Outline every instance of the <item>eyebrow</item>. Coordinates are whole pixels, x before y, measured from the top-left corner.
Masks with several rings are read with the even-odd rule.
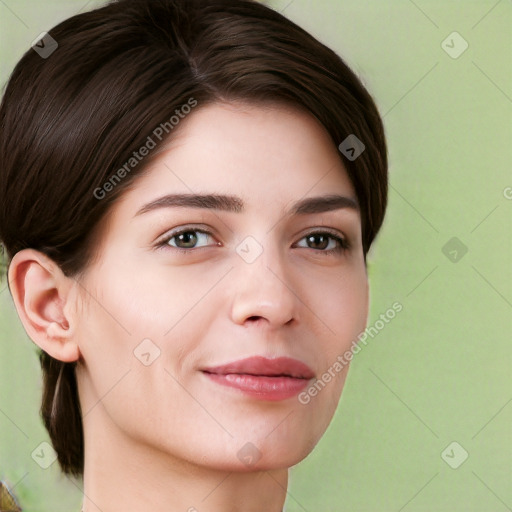
[[[230,212],[239,213],[244,211],[244,203],[242,199],[236,196],[217,194],[168,194],[152,201],[146,204],[139,209],[135,215],[138,216],[148,212],[163,208],[185,207],[220,210]],[[359,211],[359,206],[357,200],[347,196],[331,194],[332,195],[305,198],[300,200],[293,204],[289,212],[291,215],[300,215],[320,213],[341,209],[348,209]]]

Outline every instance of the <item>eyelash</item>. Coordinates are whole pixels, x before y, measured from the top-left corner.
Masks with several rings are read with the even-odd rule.
[[[182,228],[176,231],[170,233],[162,240],[156,244],[156,248],[160,250],[172,250],[177,251],[183,254],[189,253],[195,250],[204,249],[207,247],[189,248],[180,248],[169,245],[169,241],[185,233],[201,233],[213,237],[213,234],[208,230],[190,227],[191,228]],[[326,235],[331,239],[337,242],[336,248],[327,250],[317,249],[306,247],[301,247],[316,251],[326,256],[338,254],[342,254],[350,248],[348,241],[342,237],[327,230],[319,230],[306,233],[300,240],[300,241],[314,235]]]

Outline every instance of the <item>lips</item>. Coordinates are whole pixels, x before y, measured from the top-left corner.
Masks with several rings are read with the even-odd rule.
[[[234,388],[243,393],[259,399],[274,401],[289,398],[297,394],[306,387],[310,379],[314,377],[314,371],[301,361],[286,357],[273,359],[257,356],[222,365],[203,369],[203,373],[211,380],[218,384]]]

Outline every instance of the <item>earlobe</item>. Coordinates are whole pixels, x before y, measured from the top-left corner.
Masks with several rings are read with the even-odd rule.
[[[43,350],[56,359],[67,362],[76,361],[80,356],[79,348],[73,336],[74,320],[67,312],[70,308],[65,308],[69,301],[74,300],[75,295],[71,292],[73,288],[73,283],[71,279],[65,276],[57,264],[41,252],[31,249],[23,249],[14,255],[9,267],[9,279],[11,292],[18,314],[29,337]]]

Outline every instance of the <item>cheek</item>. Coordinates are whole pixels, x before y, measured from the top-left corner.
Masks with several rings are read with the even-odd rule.
[[[317,385],[313,385],[302,394],[300,401],[317,419],[319,432],[323,432],[329,423],[335,411],[344,386],[353,354],[351,349],[358,336],[366,327],[368,308],[368,282],[364,267],[360,270],[346,273],[323,283],[319,287],[319,291],[314,298],[317,309],[313,311],[321,321],[317,323],[323,327],[316,340],[321,340],[318,346],[319,371]]]
[[[162,315],[165,304],[151,289],[151,283],[140,276],[124,274],[122,264],[113,272],[96,272],[95,280],[84,283],[85,297],[80,317],[80,324],[77,336],[86,371],[83,376],[83,387],[84,411],[88,411],[102,396],[113,395],[120,396],[128,381],[132,379],[139,367],[143,367],[141,360],[146,361],[148,351],[151,359],[155,358],[166,322],[165,315]]]
[[[119,333],[123,338],[130,337],[132,344],[145,338],[161,338],[184,318],[194,303],[198,302],[206,289],[206,282],[203,287],[192,283],[189,277],[175,268],[171,273],[165,268],[158,269],[150,266],[145,262],[136,260],[131,262],[121,261],[117,264],[110,262],[95,272],[95,280],[85,285],[88,292],[88,311],[84,314],[85,318],[90,318],[94,322],[88,322],[100,337],[105,333],[110,331]],[[111,345],[115,348],[118,336],[114,335]]]
[[[77,336],[87,373],[83,378],[85,411],[91,408],[100,397],[107,396],[105,403],[113,415],[123,416],[128,395],[132,402],[153,407],[172,391],[180,391],[170,375],[175,375],[181,380],[180,373],[190,366],[187,356],[197,348],[205,335],[205,330],[212,321],[216,311],[204,297],[216,275],[190,285],[190,277],[177,272],[163,280],[161,274],[154,276],[155,272],[124,272],[121,264],[115,271],[98,273],[96,281],[83,285],[87,290],[85,303],[80,313],[81,323]],[[203,321],[199,324],[194,319],[199,314]]]
[[[323,363],[332,364],[337,356],[344,352],[366,327],[368,308],[368,283],[366,273],[363,268],[344,273],[340,273],[338,277],[334,277],[317,284],[317,291],[313,299],[315,307],[310,308],[320,321],[327,333],[324,337],[325,342],[324,351],[326,358]]]
[[[335,323],[335,329],[343,343],[345,349],[349,346],[366,327],[368,311],[368,290],[366,278],[355,281],[351,279],[348,283],[344,283],[338,307],[330,310]]]

